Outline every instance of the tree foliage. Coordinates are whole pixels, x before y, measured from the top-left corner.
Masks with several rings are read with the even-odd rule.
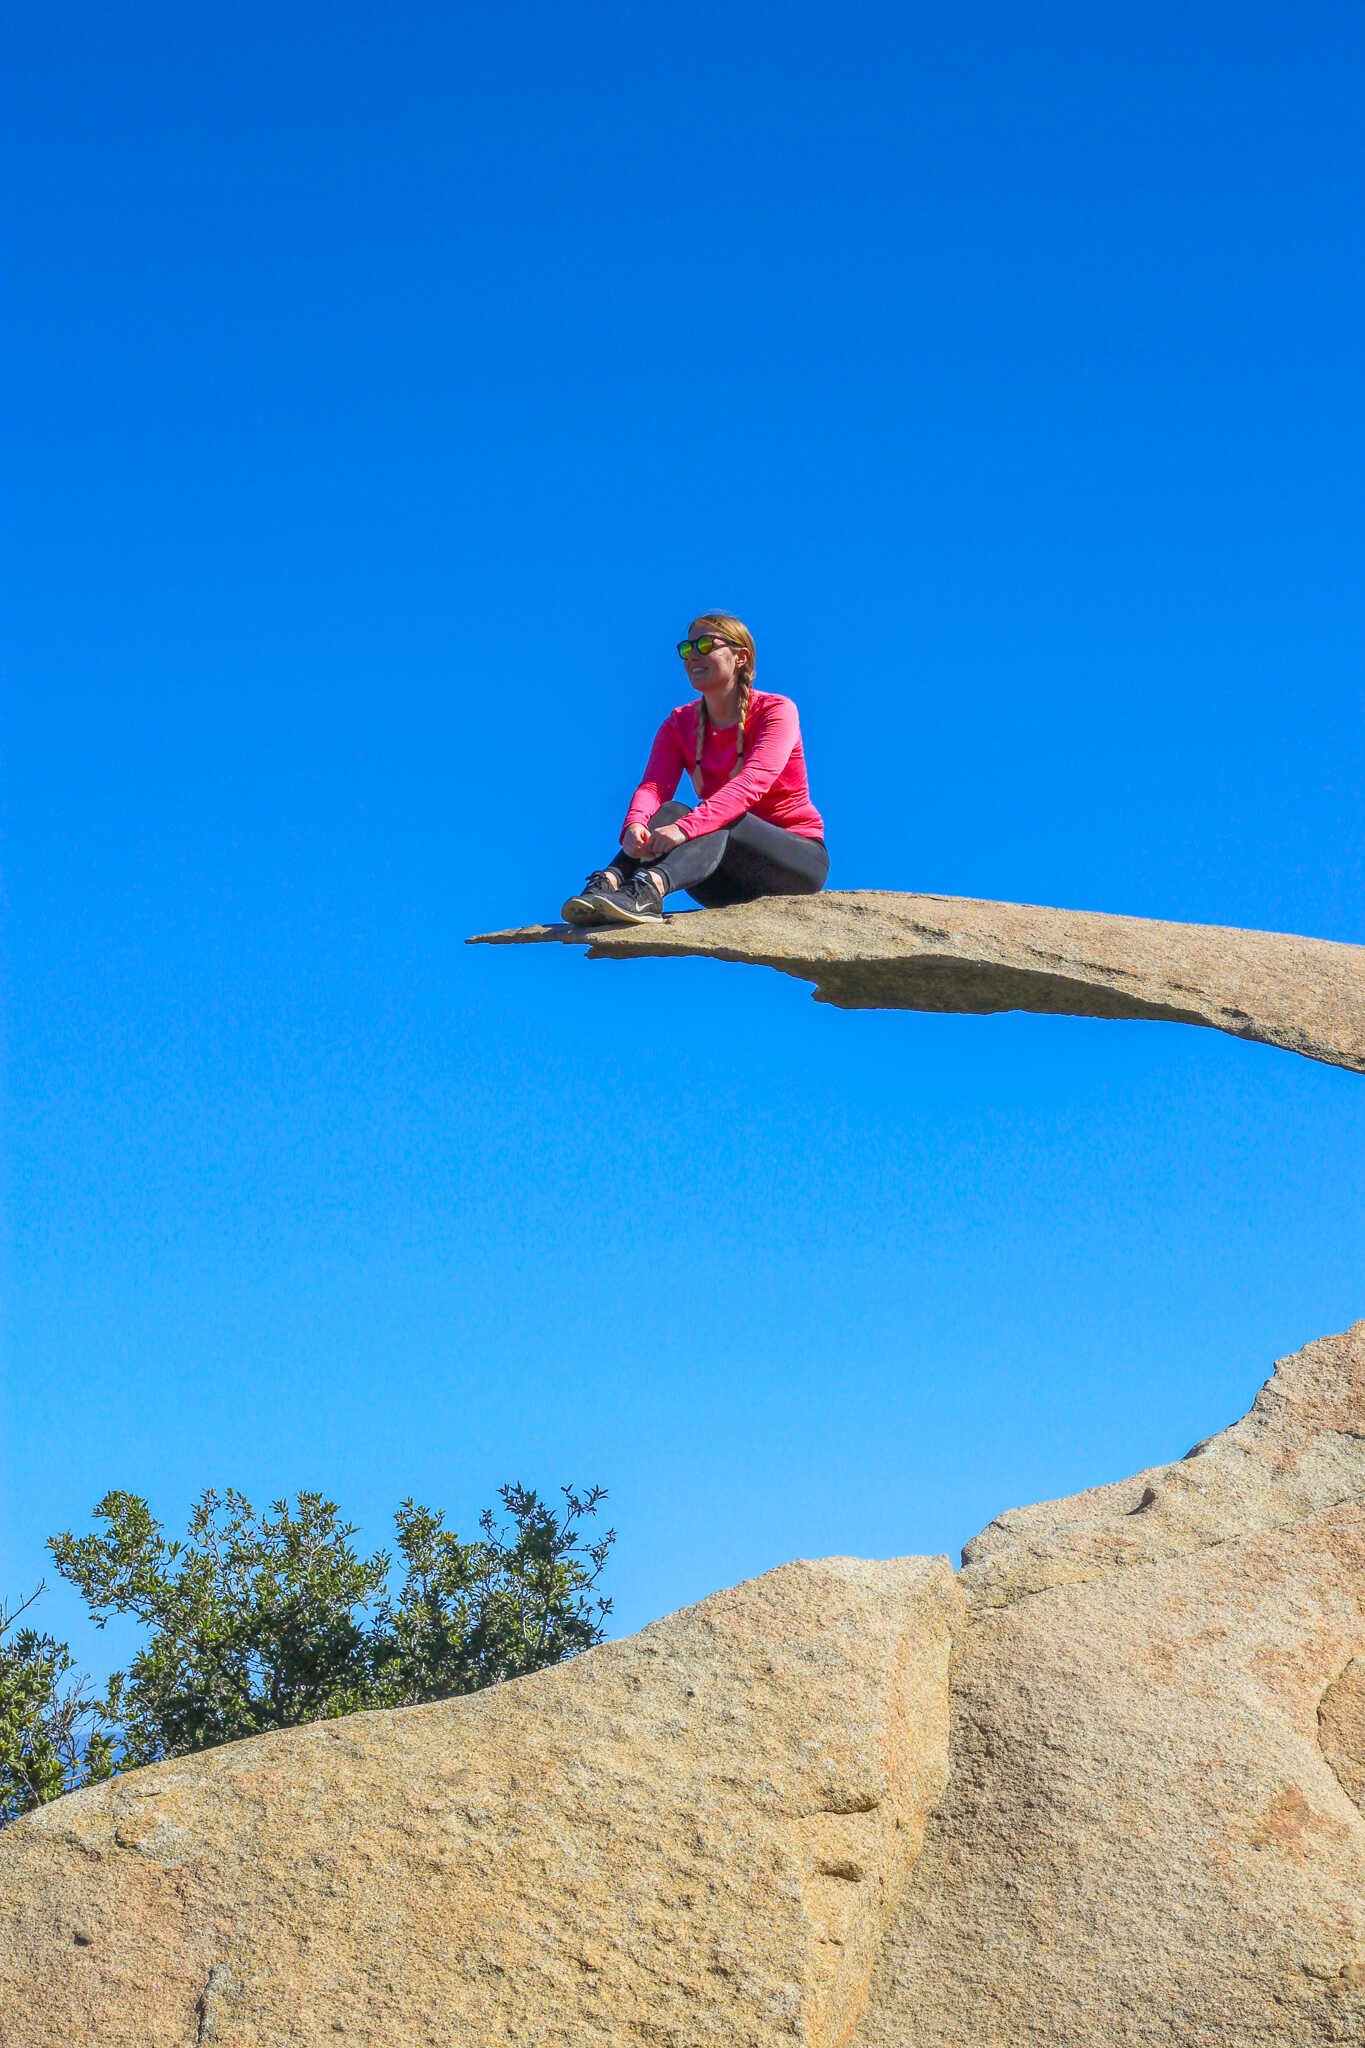
[[[78,1588],[100,1627],[115,1613],[131,1615],[149,1634],[127,1672],[112,1677],[105,1708],[124,1727],[127,1762],[141,1764],[369,1705],[360,1610],[379,1593],[389,1569],[385,1553],[362,1559],[351,1544],[355,1531],[320,1494],[301,1492],[292,1506],[280,1500],[259,1516],[242,1493],[209,1489],[195,1503],[184,1540],[169,1540],[143,1499],[127,1492],[109,1492],[93,1511],[101,1530],[79,1538],[64,1532],[49,1544],[58,1572]]]
[[[374,1680],[386,1704],[409,1704],[467,1693],[551,1665],[600,1641],[610,1604],[594,1591],[615,1536],[610,1530],[594,1542],[584,1541],[581,1524],[596,1513],[606,1493],[598,1487],[581,1496],[566,1486],[562,1514],[531,1490],[514,1484],[500,1490],[508,1522],[500,1528],[492,1509],[480,1516],[481,1539],[466,1544],[444,1526],[444,1516],[405,1500],[395,1519],[404,1577],[397,1598],[380,1603],[370,1644]]]
[[[12,1607],[0,1605],[0,1827],[51,1798],[111,1775],[116,1765],[115,1739],[99,1704],[88,1696],[85,1680],[73,1679],[73,1661],[67,1646],[29,1626],[16,1626],[44,1590],[41,1583],[35,1592]]]
[[[306,1491],[259,1514],[240,1492],[207,1490],[195,1504],[184,1539],[170,1539],[143,1498],[111,1491],[94,1510],[95,1532],[59,1535],[49,1544],[59,1573],[79,1589],[100,1627],[115,1613],[133,1616],[148,1636],[126,1673],[116,1673],[98,1710],[122,1735],[121,1761],[133,1765],[197,1751],[225,1741],[371,1707],[407,1705],[458,1695],[552,1664],[601,1640],[610,1604],[596,1589],[616,1532],[587,1540],[582,1524],[597,1515],[605,1490],[564,1488],[562,1510],[519,1484],[501,1488],[503,1519],[485,1510],[477,1539],[466,1542],[445,1528],[443,1515],[406,1500],[395,1515],[398,1567],[388,1552],[361,1555],[335,1503]]]

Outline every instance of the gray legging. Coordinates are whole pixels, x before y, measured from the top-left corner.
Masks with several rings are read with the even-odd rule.
[[[746,813],[730,826],[689,839],[657,861],[644,862],[619,851],[608,864],[627,879],[649,865],[664,879],[665,893],[681,888],[703,907],[718,907],[764,896],[815,893],[823,888],[829,870],[829,855],[823,841],[806,838]],[[686,815],[688,806],[669,802],[656,813],[650,824],[661,825]]]

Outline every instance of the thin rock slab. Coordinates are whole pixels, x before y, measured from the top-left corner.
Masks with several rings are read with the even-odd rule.
[[[794,1563],[550,1670],[457,1702],[320,1723],[140,1771],[46,1807],[0,1835],[0,2036],[5,2048],[272,2048],[337,2040],[381,2048],[581,2048],[638,2043],[654,2048],[843,2048],[856,2017],[883,1929],[947,1776],[949,1645],[962,1608],[946,1559]]]
[[[1205,1026],[1365,1073],[1365,946],[1273,933],[951,897],[876,891],[829,891],[813,896],[764,899],[728,908],[674,915],[644,926],[577,928],[547,924],[476,936],[477,944],[585,944],[592,959],[689,955],[762,965],[814,984],[817,1000],[848,1009],[872,1008],[983,1014],[1014,1010],[1115,1019],[1150,1019]]]

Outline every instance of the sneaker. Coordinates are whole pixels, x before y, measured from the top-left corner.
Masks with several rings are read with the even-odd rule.
[[[617,891],[609,880],[607,871],[597,870],[588,876],[581,891],[567,900],[561,909],[561,918],[566,923],[583,926],[596,924],[608,921],[603,906],[603,899],[615,895]]]
[[[608,921],[637,924],[663,920],[663,896],[645,872],[634,876],[619,891],[603,894],[598,900],[604,918]]]

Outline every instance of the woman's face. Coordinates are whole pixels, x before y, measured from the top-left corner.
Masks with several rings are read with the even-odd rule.
[[[699,692],[721,692],[737,680],[744,664],[741,651],[718,639],[709,655],[701,655],[695,648],[685,665],[690,684]],[[688,630],[688,638],[706,637],[710,630],[703,622],[694,621]]]

